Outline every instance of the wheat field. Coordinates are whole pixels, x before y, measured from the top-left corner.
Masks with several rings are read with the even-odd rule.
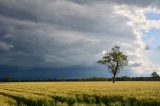
[[[0,83],[0,106],[160,106],[160,82],[143,82],[139,81],[135,82],[129,81],[131,82],[117,82],[114,84],[111,82],[106,82],[108,81],[104,82],[20,82],[4,83]]]

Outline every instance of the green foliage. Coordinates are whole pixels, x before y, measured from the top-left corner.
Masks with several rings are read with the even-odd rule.
[[[0,106],[16,106],[17,105],[15,100],[11,98],[1,95],[0,96]]]
[[[124,53],[120,51],[120,47],[116,46],[114,46],[111,51],[107,53],[103,56],[101,60],[97,61],[97,63],[102,64],[108,67],[108,69],[113,75],[113,79],[114,77],[113,82],[114,82],[116,74],[118,74],[122,68],[128,64],[128,58],[127,56],[123,54]]]
[[[72,96],[68,96],[67,101],[68,105],[71,106],[77,102],[77,98],[73,95]]]
[[[154,80],[159,80],[160,78],[159,74],[156,72],[154,72],[150,75],[152,76]]]
[[[3,80],[5,82],[10,82],[14,80],[10,77],[10,76],[6,76]]]
[[[84,102],[87,103],[91,104],[92,102],[92,104],[96,103],[96,99],[92,96],[88,95],[82,95],[84,96],[83,99],[84,97]]]
[[[77,98],[77,102],[81,103],[85,101],[84,100],[83,95],[81,95],[77,94],[76,97]]]
[[[156,72],[154,72],[150,75],[152,75],[152,77],[159,77],[158,73]]]

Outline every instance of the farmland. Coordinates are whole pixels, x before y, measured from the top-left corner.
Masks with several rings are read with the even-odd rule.
[[[0,83],[0,105],[3,106],[160,106],[160,82],[142,82],[138,81],[140,82],[115,82],[117,83],[113,84],[110,82],[20,82],[4,83]]]

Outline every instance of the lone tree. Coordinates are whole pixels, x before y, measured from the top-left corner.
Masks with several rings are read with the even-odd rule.
[[[3,80],[5,82],[10,82],[14,80],[10,77],[10,76],[6,76]]]
[[[101,60],[97,61],[97,63],[102,64],[108,67],[109,73],[110,71],[113,75],[113,83],[115,83],[115,78],[117,74],[118,74],[123,67],[128,65],[128,58],[127,56],[122,53],[124,52],[120,52],[120,47],[118,46],[114,46],[111,50],[110,52],[106,53],[105,54],[102,58]]]
[[[150,75],[155,79],[153,80],[158,80],[160,76],[159,75],[157,72],[154,72]]]

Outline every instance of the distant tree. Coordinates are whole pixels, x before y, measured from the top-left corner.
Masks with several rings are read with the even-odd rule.
[[[124,52],[120,52],[120,47],[118,46],[114,46],[111,50],[110,52],[104,54],[104,55],[101,60],[97,61],[97,63],[102,64],[108,67],[109,73],[110,71],[113,75],[113,83],[115,83],[115,78],[116,76],[124,66],[128,65],[128,58],[127,56],[122,53]]]
[[[122,76],[121,79],[123,81],[129,81],[130,79],[130,77],[124,76]]]
[[[5,82],[10,82],[14,80],[10,77],[10,76],[6,76],[3,80]]]
[[[154,72],[150,75],[155,79],[153,80],[158,80],[159,76],[157,72]]]
[[[158,72],[154,72],[150,75],[153,77],[158,77],[160,76],[156,73]]]

